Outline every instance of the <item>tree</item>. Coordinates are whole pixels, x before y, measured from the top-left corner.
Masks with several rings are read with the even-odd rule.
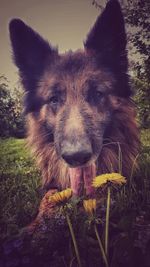
[[[13,95],[12,94],[8,84],[10,84],[5,76],[0,76],[0,136],[4,137],[13,136],[22,137],[24,134],[24,121],[22,113],[21,104],[21,94],[18,89],[15,89]]]
[[[140,60],[134,64],[133,68],[135,72],[135,76],[133,80],[133,85],[136,91],[135,100],[139,109],[138,116],[142,127],[146,128],[150,127],[150,89],[150,15],[149,17],[150,11],[150,4],[149,0],[136,0],[132,1],[132,0],[127,1],[128,6],[125,7],[126,21],[131,27],[130,41],[134,46],[140,55]]]

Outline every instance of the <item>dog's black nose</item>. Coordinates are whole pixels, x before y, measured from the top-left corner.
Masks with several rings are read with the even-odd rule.
[[[85,145],[79,143],[73,144],[68,143],[70,142],[65,142],[64,146],[63,147],[61,156],[66,162],[67,163],[73,167],[75,167],[80,166],[85,164],[89,161],[92,156],[92,152],[91,145],[89,144],[83,144]]]
[[[82,152],[79,152],[68,154],[67,153],[62,155],[62,158],[70,165],[76,167],[74,166],[78,166],[83,165],[89,161],[92,155],[92,154],[85,151],[80,151]]]

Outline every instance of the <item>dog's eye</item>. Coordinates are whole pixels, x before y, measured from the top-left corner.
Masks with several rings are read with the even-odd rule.
[[[98,90],[93,90],[93,87],[92,89],[88,91],[87,100],[87,101],[93,105],[98,104],[100,104],[104,96],[104,93]]]
[[[62,99],[59,95],[55,94],[49,98],[48,101],[49,106],[54,113],[57,112],[57,111],[62,104]]]
[[[57,96],[53,96],[49,99],[49,103],[54,104],[52,105],[58,104],[59,100],[59,97]]]
[[[103,92],[100,91],[96,91],[95,93],[95,97],[98,97],[96,98],[100,99],[104,96]]]

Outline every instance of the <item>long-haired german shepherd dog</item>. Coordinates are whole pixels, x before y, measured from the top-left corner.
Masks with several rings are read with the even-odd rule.
[[[15,64],[17,65],[22,83],[25,89],[25,107],[27,126],[28,141],[36,158],[39,167],[42,173],[43,180],[43,184],[47,189],[56,187],[60,190],[67,187],[72,187],[75,194],[82,194],[82,190],[86,188],[88,195],[92,191],[89,181],[97,174],[109,172],[118,172],[120,167],[124,176],[129,177],[133,163],[138,152],[139,144],[138,130],[135,119],[135,114],[134,105],[131,99],[131,91],[129,83],[128,70],[128,63],[126,47],[126,36],[123,15],[118,0],[110,0],[102,14],[98,18],[94,26],[89,33],[84,43],[84,50],[70,51],[63,54],[59,54],[57,49],[53,47],[37,33],[19,19],[13,19],[10,23],[10,35],[13,51]]]

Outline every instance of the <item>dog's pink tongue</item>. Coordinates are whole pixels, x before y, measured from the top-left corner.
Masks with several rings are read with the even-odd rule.
[[[71,188],[73,192],[73,194],[77,196],[81,196],[83,192],[84,182],[82,176],[82,168],[78,167],[76,168],[69,168],[70,180]]]
[[[86,190],[86,195],[90,195],[89,196],[93,195],[95,191],[92,185],[92,181],[94,177],[95,179],[96,175],[96,166],[95,164],[91,164],[90,166],[83,168],[83,174],[84,182],[84,186]]]
[[[94,193],[94,189],[92,186],[92,181],[93,179],[96,175],[96,168],[95,164],[91,164],[90,166],[85,167],[69,168],[70,179],[71,187],[72,190],[74,195],[79,196],[81,196],[83,193],[84,188],[86,192],[86,195],[90,196]]]

